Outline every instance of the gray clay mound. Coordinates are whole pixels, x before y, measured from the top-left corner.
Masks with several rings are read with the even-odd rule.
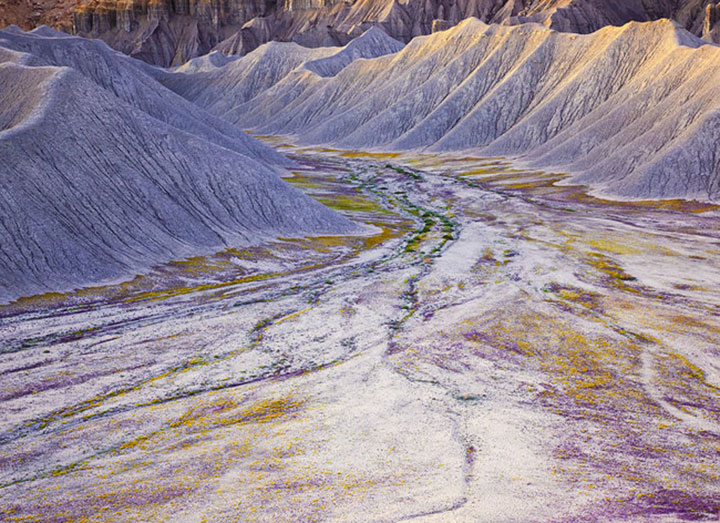
[[[349,232],[356,226],[338,214],[314,201],[279,179],[286,158],[172,93],[133,65],[133,61],[108,49],[104,44],[78,39],[0,31],[0,96],[0,302],[49,290],[62,290],[131,276],[157,263],[254,243],[268,237]]]

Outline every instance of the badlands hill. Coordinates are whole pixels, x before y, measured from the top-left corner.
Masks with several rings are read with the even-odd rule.
[[[108,48],[104,43],[65,36],[45,28],[28,34],[16,29],[0,31],[0,241],[0,303],[20,296],[131,276],[156,263],[255,242],[270,236],[348,231],[355,227],[348,221],[284,183],[278,176],[287,159],[175,94],[148,76],[134,61]]]
[[[468,151],[481,156],[512,156],[531,166],[571,172],[574,181],[590,184],[601,194],[626,198],[720,198],[720,48],[703,42],[668,20],[605,28],[590,35],[559,33],[533,23],[519,26],[490,26],[472,18],[449,30],[415,39],[399,52],[372,59],[357,60],[330,77],[314,73],[311,60],[278,78],[299,53],[296,44],[273,43],[273,57],[281,66],[266,89],[253,96],[259,79],[246,67],[256,59],[255,53],[268,53],[262,48],[210,74],[177,76],[183,93],[192,92],[192,85],[215,81],[222,86],[223,99],[196,97],[192,99],[235,124],[265,134],[293,135],[300,143],[329,145],[346,148],[441,152]],[[228,77],[238,67],[247,73],[222,84],[226,68]],[[307,61],[322,50],[306,50]]]
[[[228,116],[235,108],[272,88],[277,83],[283,80],[283,86],[279,91],[283,94],[292,89],[290,85],[295,77],[332,77],[356,59],[365,58],[374,58],[400,51],[404,47],[401,43],[391,38],[379,29],[373,28],[344,47],[307,48],[294,43],[269,42],[245,56],[219,66],[211,67],[206,63],[214,54],[196,59],[170,73],[155,70],[152,74],[169,88],[196,104],[235,123],[236,119]],[[246,109],[242,107],[243,115]]]
[[[589,33],[607,25],[622,25],[630,21],[649,21],[665,18],[676,20],[689,31],[708,40],[720,42],[720,8],[714,0],[406,0],[354,0],[343,2],[332,0],[221,0],[84,0],[77,2],[42,0],[0,0],[0,27],[14,23],[28,29],[44,23],[83,36],[101,38],[118,50],[153,64],[165,66],[177,65],[216,48],[227,54],[244,54],[269,41],[292,41],[311,47],[343,45],[375,25],[396,39],[407,42],[414,37],[450,27],[469,17],[475,17],[485,22],[512,24],[536,22],[557,30],[580,33]]]

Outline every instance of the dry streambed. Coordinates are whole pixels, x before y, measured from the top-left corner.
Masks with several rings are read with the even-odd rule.
[[[368,225],[366,236],[281,239],[262,246],[169,264],[121,285],[27,299],[1,310],[0,516],[7,521],[394,521],[412,518],[429,521],[648,519],[714,519],[720,512],[719,312],[718,213],[712,206],[679,202],[622,204],[595,200],[576,188],[552,185],[560,176],[518,170],[500,159],[381,155],[286,147],[301,165],[289,181],[319,200]]]

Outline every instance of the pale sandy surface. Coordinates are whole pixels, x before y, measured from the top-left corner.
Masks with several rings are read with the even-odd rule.
[[[126,285],[30,300],[0,310],[0,331],[0,518],[9,521],[405,521],[671,521],[716,517],[720,512],[720,431],[718,357],[720,287],[717,212],[712,206],[675,202],[638,205],[601,203],[570,187],[554,188],[545,174],[516,172],[502,161],[426,156],[377,156],[286,148],[302,165],[292,183],[354,219],[373,225],[367,236],[282,239],[260,248],[226,253],[168,266]]]

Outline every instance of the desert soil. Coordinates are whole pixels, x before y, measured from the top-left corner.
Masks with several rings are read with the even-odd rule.
[[[580,187],[556,185],[563,175],[527,171],[502,159],[351,152],[293,147],[273,142],[299,164],[289,182],[366,226],[365,236],[290,238],[170,264],[122,284],[25,299],[0,309],[0,519],[7,521],[490,521],[554,521],[710,519],[720,514],[720,234],[717,207],[697,202],[607,202],[587,196]]]

